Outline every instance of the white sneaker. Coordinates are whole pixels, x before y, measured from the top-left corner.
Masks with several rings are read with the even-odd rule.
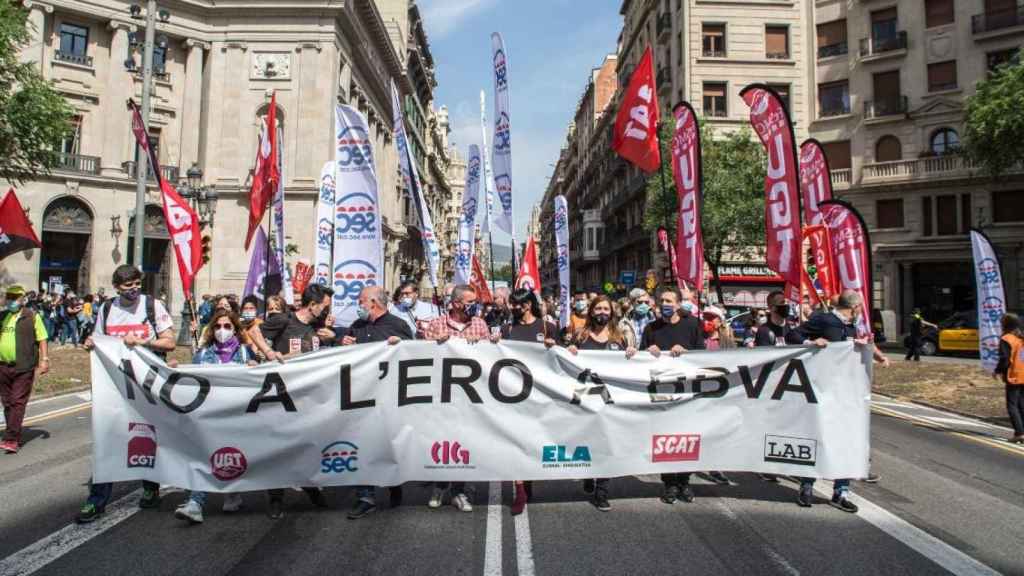
[[[472,512],[473,508],[469,498],[466,494],[462,493],[457,493],[452,499],[452,505],[462,512]]]
[[[435,486],[432,490],[431,496],[428,502],[428,507],[435,509],[441,507],[444,494],[445,490]]]
[[[190,499],[188,502],[180,506],[176,509],[174,514],[176,518],[189,521],[190,523],[195,524],[202,523],[204,519],[203,517],[202,508],[198,503]]]
[[[239,511],[243,505],[243,500],[241,494],[226,494],[223,502],[222,511],[226,513],[233,513]]]

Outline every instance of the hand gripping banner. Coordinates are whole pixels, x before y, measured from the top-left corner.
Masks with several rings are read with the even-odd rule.
[[[766,264],[792,286],[800,286],[802,278],[800,203],[799,177],[794,134],[788,112],[778,95],[770,88],[761,84],[750,84],[741,91],[740,95],[750,108],[750,122],[766,149],[767,167],[765,183]]]
[[[482,172],[480,148],[476,144],[470,145],[466,171],[466,181],[459,224],[457,246],[455,252],[455,267],[454,280],[455,284],[468,284],[472,275],[472,262],[475,244],[475,224],[478,208],[478,202]]]
[[[679,212],[677,226],[675,265],[677,278],[700,290],[703,285],[704,255],[701,225],[702,193],[702,164],[699,129],[694,111],[688,102],[682,102],[674,108],[675,130],[672,142],[672,169],[678,196]]]
[[[813,138],[804,141],[800,147],[800,172],[801,188],[803,195],[803,216],[805,226],[820,225],[822,219],[818,205],[823,201],[831,200],[833,196],[832,191],[831,175],[827,160],[820,142]]]
[[[989,373],[994,371],[998,362],[998,352],[1001,335],[1001,318],[1006,312],[1004,288],[999,258],[987,235],[976,228],[970,231],[977,292],[977,304],[979,349],[982,368]]]
[[[554,199],[554,210],[553,223],[555,234],[557,262],[559,277],[559,327],[566,328],[569,324],[571,292],[570,287],[570,259],[568,213],[567,200],[563,195],[557,195]]]
[[[572,479],[705,470],[726,470],[828,478],[863,478],[868,472],[870,348],[843,342],[825,347],[771,347],[653,357],[643,351],[628,361],[622,352],[581,351],[577,357],[558,347],[548,350],[534,343],[402,342],[393,346],[381,343],[326,349],[287,361],[251,367],[228,365],[186,365],[171,369],[142,347],[129,350],[117,339],[95,335],[96,348],[92,355],[94,480],[99,482],[147,479],[169,486],[217,492],[235,492],[294,486],[365,485],[392,486],[411,481],[490,481]]]

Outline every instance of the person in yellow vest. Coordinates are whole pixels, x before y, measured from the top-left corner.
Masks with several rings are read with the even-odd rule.
[[[2,402],[6,426],[0,448],[10,454],[17,453],[20,447],[23,420],[35,377],[47,373],[49,369],[49,360],[47,356],[47,333],[40,315],[24,306],[25,290],[21,286],[13,285],[7,288],[5,295],[6,305],[0,313],[0,398]]]
[[[1002,334],[999,346],[999,360],[992,377],[1001,377],[1006,385],[1006,396],[1007,408],[1014,431],[1014,436],[1008,441],[1024,444],[1024,333],[1022,333],[1020,319],[1016,314],[1008,313],[1001,318]]]

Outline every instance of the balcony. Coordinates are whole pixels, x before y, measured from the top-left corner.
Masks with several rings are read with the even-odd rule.
[[[644,190],[646,183],[646,179],[641,173],[625,181],[623,188],[620,192],[614,195],[612,201],[605,206],[602,211],[602,215],[606,219],[612,214],[634,198],[638,192]]]
[[[658,38],[661,39],[663,35],[671,33],[672,25],[670,12],[665,12],[658,17],[656,29]]]
[[[56,61],[68,63],[80,66],[93,67],[93,57],[85,54],[75,54],[58,50],[54,52],[54,60]]]
[[[818,59],[820,59],[848,54],[848,46],[846,42],[840,42],[840,43],[824,46],[819,46],[818,51]]]
[[[62,153],[58,153],[57,160],[54,170],[65,172],[70,172],[82,174],[91,174],[95,175],[99,174],[100,170],[101,161],[100,157]]]
[[[179,181],[180,170],[178,166],[160,165],[161,178],[173,185],[177,185]],[[135,179],[136,175],[136,161],[127,161],[122,163],[122,168],[129,178]],[[151,167],[150,167],[148,181],[155,184],[156,180]]]
[[[582,221],[584,224],[589,223],[601,223],[601,211],[597,209],[587,209],[582,211]]]
[[[906,31],[900,31],[896,35],[889,37],[876,37],[864,38],[860,40],[860,57],[864,59],[881,56],[893,56],[905,54],[907,47],[907,35]]]
[[[703,49],[702,56],[708,58],[725,58],[727,53],[723,50],[707,49]]]
[[[862,171],[862,185],[875,185],[918,181],[929,179],[944,179],[970,177],[979,168],[961,155],[953,154],[947,154],[916,159],[885,162],[864,165]]]
[[[829,118],[846,115],[850,115],[851,111],[848,100],[841,103],[834,103],[830,105],[820,104],[819,118]]]
[[[1024,26],[1024,4],[1018,4],[1014,9],[988,12],[972,16],[972,33],[977,36],[1005,30],[1020,26]]]
[[[845,169],[834,169],[830,171],[831,181],[833,189],[847,189],[850,187],[852,175],[852,171],[849,167]]]
[[[606,229],[605,241],[600,250],[600,258],[605,258],[614,254],[619,251],[643,240],[650,240],[651,234],[644,230],[642,226],[636,226],[624,231],[610,231]]]
[[[905,115],[908,110],[908,100],[906,96],[900,96],[874,100],[867,100],[864,104],[864,111],[865,119],[874,119],[889,116]]]

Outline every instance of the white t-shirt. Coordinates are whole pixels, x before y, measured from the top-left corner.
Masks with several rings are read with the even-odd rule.
[[[120,338],[124,338],[130,332],[143,341],[150,341],[155,339],[157,335],[173,327],[173,321],[164,304],[158,298],[154,302],[154,316],[156,327],[156,332],[147,320],[146,315],[146,300],[149,296],[141,295],[133,310],[128,310],[120,306],[120,297],[115,297],[109,307],[109,318],[103,318],[103,314],[107,307],[106,302],[102,305],[97,313],[97,333],[102,329],[103,334]]]

